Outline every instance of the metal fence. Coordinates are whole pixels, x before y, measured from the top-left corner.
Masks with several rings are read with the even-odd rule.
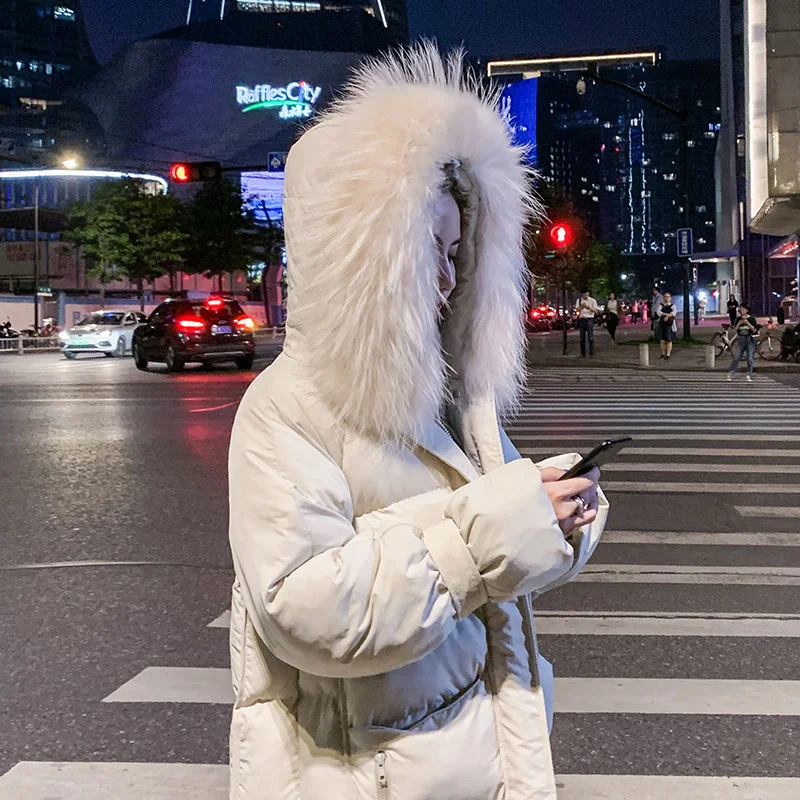
[[[60,342],[57,336],[52,337],[21,337],[10,339],[4,338],[0,338],[0,355],[5,354],[13,354],[22,355],[36,351],[56,351],[60,349]]]

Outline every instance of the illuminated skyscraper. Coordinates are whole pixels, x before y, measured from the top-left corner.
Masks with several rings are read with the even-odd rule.
[[[283,23],[277,18],[285,15],[304,14],[327,15],[338,14],[343,21],[349,16],[366,16],[375,20],[388,34],[393,41],[403,42],[408,40],[408,20],[405,0],[201,0],[188,0],[186,21],[187,25],[225,20],[233,16],[244,14],[270,14],[278,27]]]

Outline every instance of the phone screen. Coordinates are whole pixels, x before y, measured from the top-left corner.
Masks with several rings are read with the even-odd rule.
[[[578,477],[590,471],[596,466],[600,467],[609,461],[625,446],[632,440],[630,436],[617,439],[604,441],[594,448],[591,452],[586,455],[559,479],[562,480]]]

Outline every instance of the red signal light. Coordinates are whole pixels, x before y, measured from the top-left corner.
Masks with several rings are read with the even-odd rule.
[[[170,176],[173,181],[180,183],[185,183],[189,181],[191,177],[188,164],[178,163],[173,165],[170,170]]]
[[[550,233],[550,238],[552,246],[557,249],[562,249],[566,248],[571,244],[572,238],[572,233],[570,228],[563,224],[557,224],[552,226]]]
[[[205,322],[198,318],[190,318],[181,318],[177,320],[177,325],[182,329],[188,331],[196,331],[205,328]]]

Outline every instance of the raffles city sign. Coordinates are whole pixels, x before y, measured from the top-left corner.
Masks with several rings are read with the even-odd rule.
[[[276,109],[278,118],[287,120],[311,117],[315,104],[321,95],[322,89],[304,81],[293,81],[284,86],[274,86],[270,84],[261,84],[250,87],[241,85],[236,86],[236,102],[241,108],[242,113],[263,109]]]

